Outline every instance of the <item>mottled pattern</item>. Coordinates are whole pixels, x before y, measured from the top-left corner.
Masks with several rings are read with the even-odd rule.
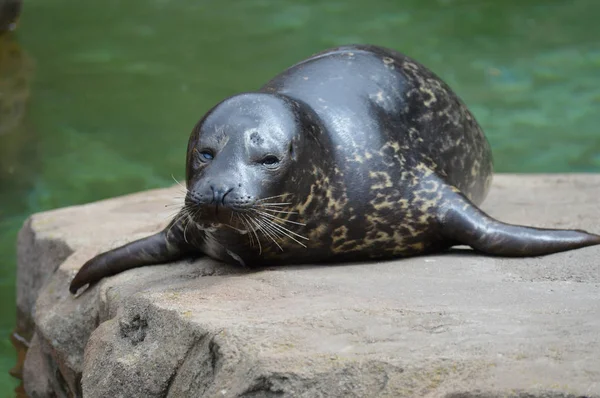
[[[333,147],[334,167],[321,173],[313,173],[315,179],[311,194],[293,209],[308,221],[307,230],[311,238],[311,247],[328,260],[398,257],[442,249],[450,244],[441,236],[435,217],[442,198],[442,187],[445,183],[455,187],[476,203],[483,201],[491,183],[492,161],[489,145],[471,113],[442,81],[421,65],[397,52],[369,46],[354,46],[335,49],[315,56],[292,67],[263,87],[262,91],[283,94],[308,105],[315,111],[327,132],[328,144]],[[318,165],[320,156],[310,161]]]

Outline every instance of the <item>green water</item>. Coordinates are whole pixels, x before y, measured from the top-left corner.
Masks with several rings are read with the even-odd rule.
[[[226,96],[253,89],[284,68],[313,53],[332,46],[350,43],[373,43],[395,48],[414,57],[442,76],[469,105],[484,128],[493,147],[497,172],[600,172],[600,0],[438,0],[343,1],[237,0],[105,0],[100,2],[73,0],[27,0],[17,33],[10,38],[21,47],[10,66],[0,64],[0,104],[12,100],[25,115],[0,113],[0,336],[7,336],[14,325],[15,238],[23,221],[30,213],[173,184],[171,177],[183,178],[185,145],[191,128],[207,109]],[[9,397],[15,384],[6,373],[16,360],[7,339],[0,338],[0,393]]]

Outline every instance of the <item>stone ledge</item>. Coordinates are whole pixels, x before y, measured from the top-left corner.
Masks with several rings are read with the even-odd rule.
[[[156,231],[167,223],[172,209],[164,206],[180,194],[172,187],[33,215],[25,224],[19,238],[18,309],[29,325],[35,324],[35,336],[25,362],[25,386],[30,397],[83,395],[87,397],[284,396],[446,396],[450,397],[503,396],[600,396],[600,246],[537,258],[521,259],[490,258],[459,251],[447,254],[379,263],[275,268],[249,273],[206,259],[137,269],[106,279],[75,300],[68,294],[68,282],[84,261],[96,253]],[[498,175],[483,209],[504,221],[547,227],[581,228],[600,233],[600,175]]]

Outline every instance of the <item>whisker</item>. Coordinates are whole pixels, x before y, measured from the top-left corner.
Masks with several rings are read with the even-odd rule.
[[[202,208],[197,208],[195,212],[192,215],[191,213],[191,218],[193,222],[194,217],[195,219],[196,217],[202,210]]]
[[[187,221],[184,228],[184,241],[189,244],[189,243],[186,236],[187,229],[191,221],[191,217],[189,215],[186,219]]]
[[[260,239],[255,229],[251,227],[250,229],[254,234],[258,243],[259,247],[259,256],[262,252],[262,247],[260,241]],[[250,215],[242,214],[242,216],[250,223],[248,224],[252,224],[253,221],[256,225],[256,223],[252,217]]]
[[[171,212],[167,215],[163,217],[162,221],[168,220],[172,220],[175,217],[180,213],[180,209],[173,212]]]
[[[274,220],[267,218],[263,215],[259,215],[259,218],[263,218],[268,220],[273,224],[282,229],[302,239],[309,240],[308,238],[289,229],[285,226],[281,224],[275,222]],[[256,210],[254,211],[258,213],[258,211]]]
[[[272,199],[278,198],[290,195],[290,193],[285,193],[283,194],[274,196],[263,198],[256,200],[256,202],[262,202],[267,200]]]
[[[281,206],[290,205],[293,203],[287,202],[283,203],[260,203],[260,206]]]
[[[168,236],[168,235],[175,224],[179,223],[182,219],[188,215],[189,211],[189,209],[185,205],[179,212],[172,216],[176,218],[173,220],[171,225],[167,231],[166,235]]]
[[[266,213],[259,210],[253,210],[264,216],[287,223],[295,224],[298,225],[302,226],[306,226],[306,224],[304,223],[293,221],[278,217],[272,214]]]
[[[288,237],[298,244],[305,248],[307,247],[307,246],[280,228],[281,226],[269,220],[262,219],[262,220],[267,221],[268,221],[269,225],[279,233]]]
[[[174,209],[172,205],[165,205],[165,208],[170,207],[171,207],[169,214],[167,217],[170,218],[172,218],[179,213],[184,210],[185,205],[181,206],[178,208]]]
[[[299,238],[304,240],[309,241],[309,238],[295,232],[291,230],[285,226],[276,222],[275,221],[270,219],[266,219],[267,220],[275,227],[283,233],[288,233],[293,235]],[[260,218],[265,219],[264,217],[263,216],[259,216]]]
[[[250,232],[255,236],[259,246],[259,250],[260,248],[260,241],[257,235],[254,227],[249,219],[248,215],[241,213],[239,215],[241,220],[242,218],[246,223]]]
[[[187,217],[189,210],[185,207],[180,210],[180,212],[176,215],[175,215],[168,230],[167,229],[166,235],[168,236],[174,226],[179,223],[186,217]]]
[[[181,187],[187,192],[187,187],[183,185],[175,178],[173,174],[171,174],[172,179]]]
[[[276,234],[276,233],[271,226],[266,223],[262,220],[257,220],[260,222],[263,233],[271,239],[277,246],[282,252],[284,250],[283,249],[279,244],[273,235],[275,234],[279,239],[279,234]]]
[[[189,244],[189,243],[186,236],[187,229],[190,223],[196,224],[195,223],[194,218],[195,218],[197,214],[201,211],[201,208],[199,208],[192,214],[188,209],[187,216],[187,222],[184,228],[184,241]]]
[[[278,230],[286,236],[288,237],[301,246],[305,248],[307,248],[307,246],[303,243],[284,231],[279,230],[279,228],[280,226],[271,222],[270,225],[277,229]]]
[[[307,246],[292,236],[293,235],[294,235],[302,239],[309,240],[308,238],[298,234],[288,229],[281,225],[276,223],[269,219],[262,216],[258,216],[263,220],[267,222],[274,228],[296,242],[297,243],[306,248]]]
[[[252,233],[251,232],[251,228],[241,216],[239,213],[235,213],[240,222],[248,231],[248,235],[249,241],[251,246],[254,247],[254,238]]]
[[[168,235],[173,225],[181,220],[181,219],[185,214],[187,210],[186,208],[187,206],[184,201],[188,193],[188,189],[183,185],[175,178],[173,174],[171,174],[172,179],[178,184],[181,189],[179,189],[179,193],[184,196],[174,196],[175,203],[166,204],[165,207],[181,207],[180,212],[182,212],[182,216],[177,218],[179,219],[173,223],[167,232]],[[169,216],[169,218],[174,217],[176,213]]]
[[[264,208],[260,206],[256,206],[251,209],[260,209],[263,211],[272,212],[276,214],[280,214],[278,213],[285,214],[289,214],[293,215],[294,214],[298,214],[298,212],[288,211],[280,210],[276,209]]]

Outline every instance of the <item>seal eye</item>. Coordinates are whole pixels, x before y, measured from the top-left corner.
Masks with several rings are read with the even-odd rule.
[[[272,155],[268,155],[264,157],[261,162],[262,164],[268,167],[273,167],[278,165],[279,164],[279,160],[276,156]]]
[[[208,161],[212,160],[214,157],[214,156],[211,151],[208,150],[204,150],[199,152],[200,156],[200,160],[205,162]]]

